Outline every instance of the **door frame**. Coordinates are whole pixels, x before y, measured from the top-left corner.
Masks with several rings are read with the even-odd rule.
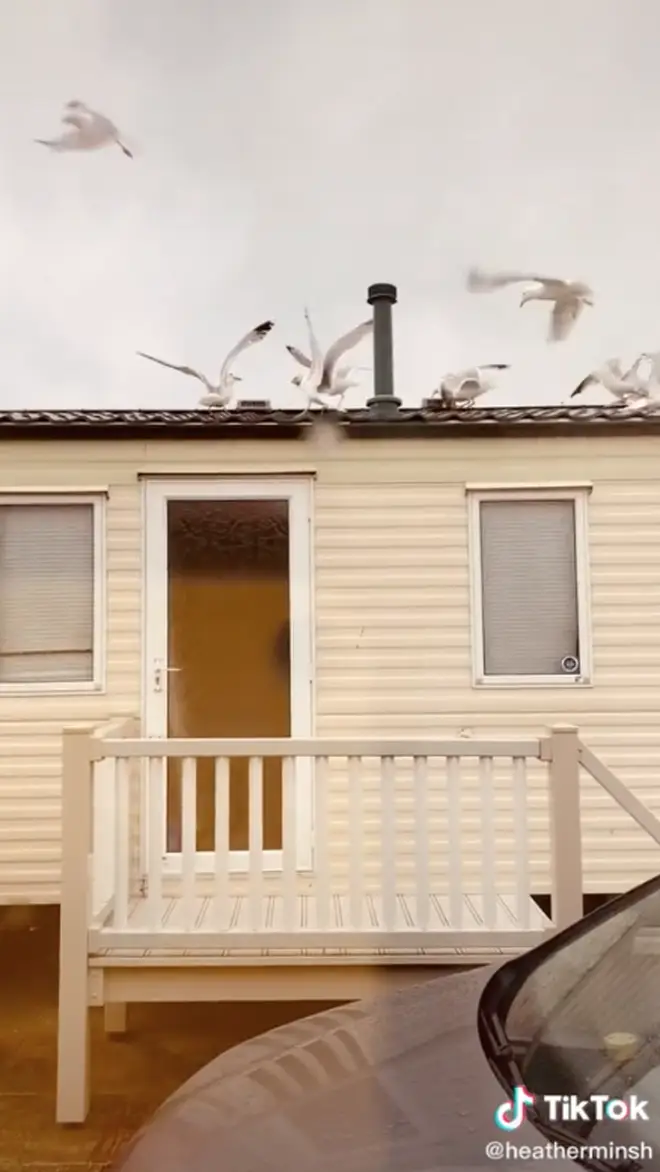
[[[167,738],[167,672],[162,693],[154,687],[155,660],[166,662],[168,641],[168,577],[167,508],[169,500],[254,500],[287,499],[289,510],[290,736],[304,739],[314,735],[314,705],[315,671],[313,607],[313,479],[309,476],[232,475],[212,477],[148,477],[143,481],[143,726],[145,738]],[[297,801],[296,822],[296,868],[307,871],[312,869],[313,807],[313,761],[299,759],[296,763]],[[141,851],[145,874],[148,870],[147,781],[145,768],[141,781]],[[181,852],[166,852],[166,813],[164,809],[162,839],[163,873],[176,875],[182,868]],[[248,851],[230,851],[229,871],[247,872],[249,865]],[[282,850],[262,852],[264,871],[282,870]],[[196,871],[205,875],[214,872],[213,852],[197,852]]]

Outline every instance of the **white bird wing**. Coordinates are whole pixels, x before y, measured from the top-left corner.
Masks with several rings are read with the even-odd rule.
[[[353,349],[366,337],[373,332],[373,319],[368,319],[336,340],[328,350],[323,363],[323,372],[324,382],[330,383],[337,364],[342,355]]]
[[[118,134],[118,130],[116,124],[107,117],[97,112],[92,111],[90,114],[90,121],[99,133],[106,133],[109,135],[114,135]]]
[[[491,388],[483,384],[481,380],[477,378],[465,378],[455,394],[458,401],[473,399],[479,397]]]
[[[640,354],[635,361],[623,374],[623,378],[626,380],[635,376],[639,367],[644,360],[644,356]]]
[[[660,351],[656,352],[649,352],[642,356],[644,358],[650,362],[650,367],[649,382],[660,383]]]
[[[555,302],[551,316],[548,340],[552,342],[564,341],[573,328],[584,307],[583,302],[576,297],[570,298],[561,298]]]
[[[643,395],[647,390],[647,385],[652,376],[652,372],[648,379],[643,379],[638,372],[641,365],[649,356],[642,354],[636,358],[634,362],[622,375],[623,380],[630,383],[632,387],[636,389],[632,393]]]
[[[313,328],[308,308],[305,308],[304,314],[307,325],[311,357],[311,361],[309,369],[309,374],[305,381],[307,386],[310,390],[319,388],[324,376],[324,365],[323,354]]]
[[[68,102],[61,119],[63,123],[71,125],[96,137],[112,137],[118,133],[116,125],[108,118],[102,114],[91,109],[82,103],[76,102]]]
[[[81,112],[73,112],[69,111],[62,116],[61,121],[63,124],[70,125],[79,130],[86,128],[89,124],[90,121],[89,116]]]
[[[236,357],[243,351],[251,346],[264,340],[274,327],[274,322],[269,320],[261,323],[243,336],[230,351],[224,360],[220,374],[220,381],[221,385],[229,372],[231,364]]]
[[[458,388],[462,387],[465,383],[470,382],[480,383],[480,377],[479,370],[476,366],[472,368],[468,368],[455,374],[454,379]]]
[[[561,279],[528,272],[509,272],[487,273],[477,268],[473,268],[468,272],[467,284],[468,290],[472,292],[485,292],[504,287],[511,284],[537,282],[549,288],[557,287],[558,290],[565,287],[566,282]]]
[[[575,397],[581,393],[590,386],[598,383],[599,379],[594,371],[581,380],[581,381],[570,394],[570,398]]]
[[[459,372],[449,372],[444,375],[440,383],[440,388],[445,390],[452,394],[458,393],[466,382],[472,381],[479,382],[479,376],[477,368],[473,367]]]
[[[290,355],[302,366],[307,368],[311,368],[312,363],[310,359],[294,346],[287,345],[286,348]]]
[[[620,360],[616,359],[606,362],[595,374],[597,379],[606,390],[617,397],[624,396],[634,398],[642,398],[646,397],[641,386],[637,388],[632,380],[628,380],[629,372],[623,373]]]
[[[588,374],[571,393],[570,398],[574,397],[592,385],[600,385],[609,390],[614,386],[618,387],[622,380],[622,365],[619,358],[613,358],[608,360],[599,367]]]
[[[67,112],[62,121],[71,117],[80,119],[80,123],[85,126],[94,129],[97,133],[102,134],[114,135],[118,133],[117,128],[113,121],[106,116],[97,111],[90,108],[84,103],[76,101],[68,103],[66,108]]]
[[[204,384],[209,389],[211,389],[208,380],[203,374],[188,366],[182,365],[175,365],[150,355],[143,352],[137,352],[138,355],[164,366],[177,371],[196,378]]]

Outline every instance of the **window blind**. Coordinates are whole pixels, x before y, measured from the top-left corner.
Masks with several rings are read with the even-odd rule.
[[[508,501],[481,501],[480,507],[484,664],[485,676],[562,675],[561,660],[568,655],[579,657],[575,524],[575,509],[573,500]]]
[[[93,679],[94,580],[94,517],[92,504],[57,504],[0,505],[0,683],[52,682],[84,681]]]

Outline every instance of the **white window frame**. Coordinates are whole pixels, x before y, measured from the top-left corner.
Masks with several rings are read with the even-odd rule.
[[[505,487],[466,486],[468,513],[468,533],[470,568],[470,588],[473,688],[519,688],[540,687],[549,688],[592,687],[592,626],[591,621],[588,523],[588,500],[592,485],[582,484],[574,487],[560,486],[533,487],[529,485]],[[514,676],[486,675],[484,665],[483,612],[480,510],[482,502],[501,501],[517,501],[540,502],[549,500],[567,500],[573,502],[575,522],[578,633],[580,653],[580,672],[576,675],[544,675]]]
[[[105,580],[105,511],[107,492],[83,493],[50,490],[46,493],[0,492],[0,505],[38,505],[42,506],[81,505],[91,505],[93,512],[93,618],[92,679],[83,681],[53,681],[0,683],[0,696],[17,695],[82,694],[101,693],[105,691],[106,650],[105,641],[105,621],[106,603]]]

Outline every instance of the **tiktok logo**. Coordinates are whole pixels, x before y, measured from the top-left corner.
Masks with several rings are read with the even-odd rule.
[[[529,1093],[524,1086],[515,1086],[513,1092],[513,1099],[502,1104],[495,1110],[494,1119],[497,1126],[501,1129],[508,1131],[516,1130],[525,1121],[527,1113],[527,1107],[533,1105],[535,1101],[534,1095]]]

